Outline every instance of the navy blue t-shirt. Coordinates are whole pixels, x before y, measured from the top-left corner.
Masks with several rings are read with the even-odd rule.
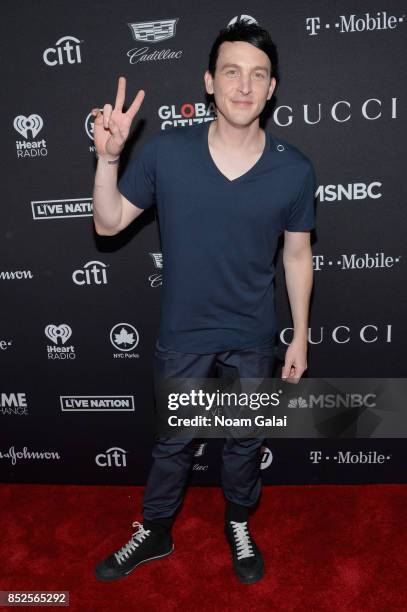
[[[212,159],[208,144],[209,121],[192,127],[172,128],[153,136],[130,163],[118,184],[119,191],[133,204],[145,209],[156,203],[159,218],[163,258],[163,277],[159,342],[166,347],[181,352],[205,354],[252,347],[276,338],[276,325],[274,301],[274,258],[279,236],[285,231],[305,231],[315,228],[314,200],[316,185],[312,162],[294,146],[266,132],[266,147],[256,164],[240,177],[230,180],[222,174]]]

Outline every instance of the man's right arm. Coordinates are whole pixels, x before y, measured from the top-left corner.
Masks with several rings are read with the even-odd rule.
[[[118,164],[108,164],[108,158],[99,156],[95,177],[93,197],[93,213],[95,229],[98,235],[109,236],[116,235],[125,228],[145,210],[138,207],[127,200],[119,191],[117,186],[118,168]]]
[[[117,184],[119,158],[129,134],[131,124],[141,105],[145,94],[144,90],[140,90],[127,111],[123,113],[123,107],[125,100],[126,81],[125,77],[119,77],[115,106],[105,104],[102,111],[96,108],[91,111],[94,118],[94,140],[98,159],[94,185],[93,202],[93,214],[95,229],[98,234],[107,236],[117,234],[130,224],[133,220],[143,212],[144,208],[140,208],[128,200],[119,192]]]

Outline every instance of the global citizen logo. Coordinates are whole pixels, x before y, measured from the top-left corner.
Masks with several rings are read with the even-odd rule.
[[[61,458],[59,453],[55,451],[29,451],[27,447],[23,447],[22,451],[16,451],[14,446],[12,446],[5,452],[0,450],[0,459],[7,459],[11,460],[12,465],[16,465],[18,460],[58,460]]]
[[[114,358],[139,358],[139,354],[131,352],[135,349],[139,342],[139,335],[137,329],[132,325],[128,323],[118,323],[110,330],[110,341],[114,348],[115,348],[120,352],[112,354]]]
[[[213,101],[208,104],[201,102],[196,102],[194,103],[186,102],[179,105],[164,105],[159,107],[158,111],[158,115],[161,120],[161,129],[164,130],[168,127],[177,127],[188,126],[214,120],[216,117],[216,107]]]
[[[356,116],[366,120],[373,121],[378,120],[384,117],[392,119],[397,119],[397,97],[392,97],[383,101],[378,98],[370,98],[362,102],[358,102],[346,100],[340,100],[328,105],[319,103],[307,104],[302,105],[302,109],[295,109],[290,105],[279,105],[274,111],[272,116],[275,124],[281,127],[286,127],[292,125],[296,119],[310,125],[314,125],[332,120],[338,123],[343,123],[351,120],[352,117]]]
[[[32,279],[33,275],[32,271],[28,270],[17,270],[13,271],[0,271],[0,280],[23,280]]]
[[[374,324],[366,324],[359,328],[352,327],[345,325],[339,325],[333,328],[326,328],[322,326],[318,328],[308,328],[308,342],[313,345],[320,344],[327,341],[338,344],[355,343],[353,342],[373,343],[377,342],[384,343],[392,343],[392,324],[386,324],[376,325]],[[288,327],[280,331],[280,339],[283,344],[288,345],[292,342],[294,328]]]
[[[98,261],[90,261],[85,264],[82,269],[75,270],[72,275],[73,282],[77,285],[81,286],[86,285],[106,285],[108,281],[106,271],[107,265],[102,262]]]
[[[43,120],[41,116],[36,114],[32,114],[28,116],[20,115],[15,117],[13,124],[14,129],[26,140],[16,140],[16,146],[17,158],[23,158],[28,157],[32,158],[37,157],[43,157],[47,156],[46,139],[36,140],[35,139],[43,127]]]
[[[130,29],[133,39],[138,42],[155,44],[168,39],[175,37],[178,18],[171,19],[159,20],[144,22],[133,22],[127,24]],[[127,55],[130,64],[134,64],[147,61],[181,59],[182,55],[182,50],[174,51],[170,49],[157,49],[150,51],[150,46],[138,46],[127,51]]]
[[[106,452],[96,455],[95,460],[96,464],[100,467],[127,467],[126,458],[126,451],[118,447],[110,447]]]
[[[159,270],[163,270],[163,259],[162,252],[150,252],[149,254],[153,262],[154,267]],[[154,288],[162,285],[162,274],[161,272],[155,273],[149,276],[148,279],[151,287]]]
[[[356,452],[348,451],[339,451],[332,457],[323,454],[322,451],[311,450],[309,456],[310,461],[314,464],[318,464],[322,461],[330,461],[331,459],[338,464],[382,464],[391,459],[392,455],[387,455],[380,453],[377,451],[360,451]]]
[[[52,67],[59,65],[82,63],[80,44],[84,41],[81,41],[77,38],[73,36],[63,36],[56,42],[54,47],[47,48],[43,53],[43,59],[46,65]]]
[[[360,254],[355,253],[339,255],[337,259],[329,259],[322,255],[313,255],[313,267],[314,271],[320,271],[326,267],[342,270],[352,270],[387,269],[392,267],[401,261],[401,256],[386,256],[384,252],[379,253],[371,254],[366,253]]]
[[[106,396],[102,395],[98,396],[79,396],[60,396],[61,410],[65,412],[82,411],[92,412],[101,411],[108,411],[117,412],[121,411],[128,412],[135,412],[134,400],[134,396],[128,395],[110,395]]]
[[[19,415],[19,416],[28,414],[28,408],[26,394],[24,393],[8,393],[0,392],[0,413],[3,415]]]
[[[48,359],[55,360],[72,360],[76,358],[75,349],[73,345],[66,345],[66,343],[72,334],[72,330],[70,326],[66,324],[55,325],[53,324],[48,324],[45,329],[45,334],[50,341],[54,344],[50,345],[47,345],[47,351]]]
[[[320,202],[340,202],[344,200],[352,201],[356,200],[373,199],[378,199],[382,197],[380,189],[382,187],[382,183],[378,181],[374,181],[368,184],[360,182],[334,185],[336,184],[321,185],[317,187],[316,196]]]
[[[88,217],[93,215],[92,198],[78,198],[74,199],[43,200],[31,202],[33,220],[62,218],[79,217]]]
[[[338,19],[334,21],[334,30],[340,33],[349,33],[373,31],[394,30],[405,20],[405,14],[399,17],[392,15],[388,15],[386,11],[381,11],[374,14],[366,13],[362,15],[351,14],[349,15],[340,15]],[[321,23],[320,17],[310,17],[305,19],[306,29],[309,35],[316,35],[320,33],[321,28],[331,32],[331,23],[327,22]]]

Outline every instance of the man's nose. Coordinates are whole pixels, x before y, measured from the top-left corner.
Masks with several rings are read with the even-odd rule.
[[[242,93],[247,95],[251,90],[251,80],[249,75],[245,75],[243,74],[240,76],[239,89]]]

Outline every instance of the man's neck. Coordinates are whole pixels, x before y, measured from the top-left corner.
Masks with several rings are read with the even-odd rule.
[[[256,152],[264,148],[265,140],[265,132],[260,128],[258,117],[254,122],[247,126],[234,125],[228,122],[218,113],[218,118],[209,125],[209,137],[211,144],[220,149],[234,151],[251,151]]]

